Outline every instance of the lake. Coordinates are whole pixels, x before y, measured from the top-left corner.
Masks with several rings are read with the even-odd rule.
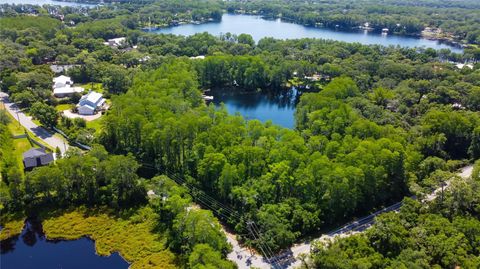
[[[282,94],[265,92],[244,92],[233,89],[219,89],[208,92],[207,95],[212,95],[214,98],[213,103],[218,107],[222,102],[230,114],[240,113],[246,120],[257,119],[263,122],[270,120],[275,124],[288,128],[294,128],[295,124],[294,115],[296,103],[299,97],[298,91],[294,88],[290,90],[286,90],[281,93]]]
[[[77,240],[69,241],[56,240],[54,241],[46,240],[41,226],[38,222],[34,222],[28,221],[20,236],[15,237],[7,240],[1,241],[0,268],[3,269],[30,269],[34,268],[63,269],[103,269],[107,268],[112,269],[127,269],[129,265],[117,252],[108,257],[104,257],[96,255],[94,242],[87,238],[82,238]]]
[[[212,22],[200,24],[187,24],[155,30],[152,32],[188,36],[198,33],[207,32],[216,36],[229,32],[235,34],[247,33],[251,35],[256,42],[265,37],[273,37],[277,39],[319,38],[348,42],[356,42],[367,45],[377,44],[387,46],[420,47],[439,49],[447,48],[454,52],[460,53],[464,50],[460,48],[432,40],[405,36],[391,35],[383,35],[375,33],[366,33],[362,31],[348,32],[340,31],[324,28],[308,27],[298,24],[281,21],[280,19],[272,20],[267,20],[263,19],[259,16],[224,14],[221,22]]]
[[[265,37],[273,37],[279,39],[319,38],[350,42],[357,42],[368,45],[375,44],[387,46],[420,47],[439,49],[447,48],[454,52],[461,53],[462,49],[435,41],[426,39],[405,36],[389,35],[383,35],[374,33],[354,32],[344,32],[323,28],[307,27],[302,25],[276,20],[264,20],[259,16],[224,14],[221,22],[212,22],[201,24],[187,24],[154,30],[153,32],[188,36],[198,33],[207,32],[216,36],[229,32],[233,34],[249,33],[256,42]],[[287,128],[294,128],[294,116],[297,91],[278,96],[260,92],[250,93],[242,93],[234,90],[214,91],[207,94],[215,96],[213,102],[217,105],[224,103],[229,113],[234,114],[238,112],[247,119],[258,119],[264,122],[270,119],[274,123]]]
[[[46,4],[49,5],[70,6],[96,6],[92,4],[83,3],[69,2],[58,1],[48,0],[0,0],[0,4],[24,4],[39,5],[41,6]]]

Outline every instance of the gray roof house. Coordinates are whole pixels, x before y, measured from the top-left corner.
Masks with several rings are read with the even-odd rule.
[[[48,153],[42,148],[33,148],[23,153],[23,162],[25,169],[32,169],[35,167],[46,165],[54,161],[53,155],[52,153]]]
[[[105,102],[105,100],[102,96],[102,94],[94,91],[90,91],[89,93],[83,96],[82,97],[77,105],[78,113],[81,115],[91,115],[95,114],[95,112],[103,106]]]

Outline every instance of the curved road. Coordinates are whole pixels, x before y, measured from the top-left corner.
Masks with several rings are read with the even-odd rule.
[[[298,257],[302,254],[308,255],[311,249],[311,245],[312,241],[331,239],[338,236],[342,237],[363,231],[373,225],[377,215],[387,212],[398,211],[403,203],[399,202],[395,204],[374,213],[370,215],[349,223],[331,232],[311,241],[307,241],[293,246],[289,249],[279,254],[271,259],[274,260],[270,263],[259,254],[253,254],[247,249],[241,246],[235,238],[235,235],[225,231],[228,241],[233,245],[233,251],[228,255],[228,259],[236,263],[239,269],[248,269],[252,267],[264,269],[288,269],[295,268],[301,265],[301,261]],[[444,186],[436,189],[422,201],[424,202],[432,200],[444,189],[450,187],[451,179],[445,182]],[[473,165],[469,165],[462,168],[458,175],[463,178],[467,178],[471,176],[473,169]]]
[[[25,114],[20,110],[16,104],[10,102],[8,94],[4,93],[5,92],[0,92],[0,99],[4,105],[5,109],[18,121],[20,121],[20,124],[31,132],[36,136],[42,140],[54,150],[57,146],[61,151],[63,155],[68,148],[68,143],[63,140],[63,139],[53,135],[43,127],[39,126],[32,121],[30,117]]]

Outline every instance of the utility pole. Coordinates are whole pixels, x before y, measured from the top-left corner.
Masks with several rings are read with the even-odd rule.
[[[18,121],[19,127],[21,126],[20,118],[19,117],[19,113],[17,109],[16,113]]]

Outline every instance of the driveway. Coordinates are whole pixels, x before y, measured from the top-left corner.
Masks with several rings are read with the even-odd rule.
[[[77,113],[74,113],[69,110],[68,110],[61,111],[65,117],[73,119],[74,118],[81,118],[85,120],[86,121],[92,121],[97,119],[101,117],[102,115],[103,114],[99,112],[99,113],[92,115],[81,115]]]
[[[9,101],[8,94],[4,93],[5,92],[0,92],[0,100],[2,100],[7,111],[18,121],[19,121],[22,126],[31,132],[36,136],[44,141],[49,146],[54,149],[57,147],[59,148],[63,155],[68,148],[68,143],[61,138],[55,136],[44,128],[36,124],[32,121],[30,117],[23,113],[17,106],[17,105]]]

